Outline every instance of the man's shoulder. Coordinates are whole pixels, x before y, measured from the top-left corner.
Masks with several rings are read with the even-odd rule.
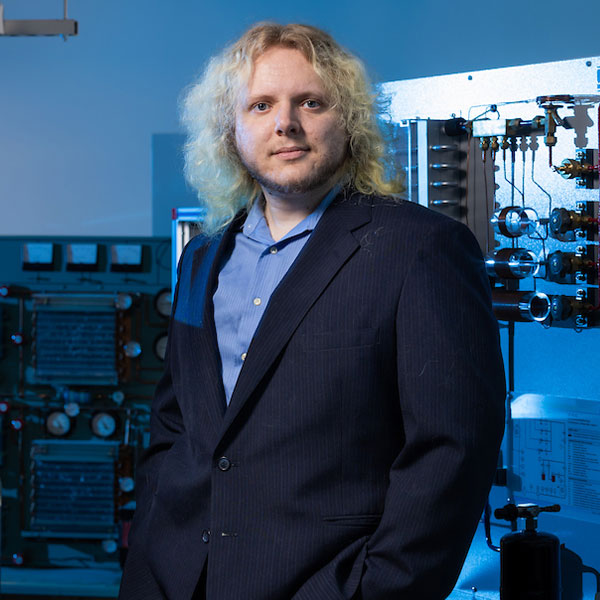
[[[208,236],[203,233],[199,233],[199,234],[190,239],[184,249],[185,252],[192,253],[196,252],[198,250],[205,250],[214,243],[219,243],[223,234],[212,235],[214,236]]]
[[[223,234],[221,233],[212,236],[208,236],[200,232],[199,234],[190,239],[184,247],[179,259],[179,269],[182,270],[190,269],[195,262],[201,261],[206,254],[214,255],[221,241]]]
[[[371,224],[377,226],[383,223],[387,226],[406,227],[431,229],[461,227],[459,222],[443,214],[408,200],[400,196],[392,196],[368,195],[352,192],[347,196],[347,200],[350,204],[367,206],[371,207]]]

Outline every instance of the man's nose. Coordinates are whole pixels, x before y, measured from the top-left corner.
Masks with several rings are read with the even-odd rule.
[[[298,116],[296,111],[292,106],[286,105],[284,106],[280,106],[275,116],[275,130],[278,135],[294,135],[299,133],[301,128]]]

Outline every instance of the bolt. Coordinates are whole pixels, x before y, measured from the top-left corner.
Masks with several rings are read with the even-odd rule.
[[[575,319],[575,324],[579,327],[586,327],[587,325],[587,318],[581,315],[577,315],[577,317]]]
[[[575,275],[575,281],[578,283],[582,283],[586,281],[586,277],[585,273],[581,272],[576,272]]]
[[[576,297],[578,300],[582,300],[586,298],[586,292],[585,290],[580,288],[576,292]]]

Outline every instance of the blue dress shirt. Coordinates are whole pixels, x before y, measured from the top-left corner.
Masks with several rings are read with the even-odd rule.
[[[260,203],[255,200],[241,230],[235,234],[230,253],[226,255],[220,268],[217,288],[213,296],[215,325],[222,367],[222,375],[227,404],[229,403],[249,346],[272,294],[304,246],[320,218],[340,189],[336,185],[326,196],[314,211],[277,242],[273,240]]]

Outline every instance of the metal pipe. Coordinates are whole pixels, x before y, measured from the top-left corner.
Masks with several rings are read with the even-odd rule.
[[[512,322],[531,322],[533,321],[542,322],[549,316],[551,308],[551,303],[549,298],[546,294],[536,291],[510,291],[503,289],[493,289],[492,293],[493,309],[497,319]]]

